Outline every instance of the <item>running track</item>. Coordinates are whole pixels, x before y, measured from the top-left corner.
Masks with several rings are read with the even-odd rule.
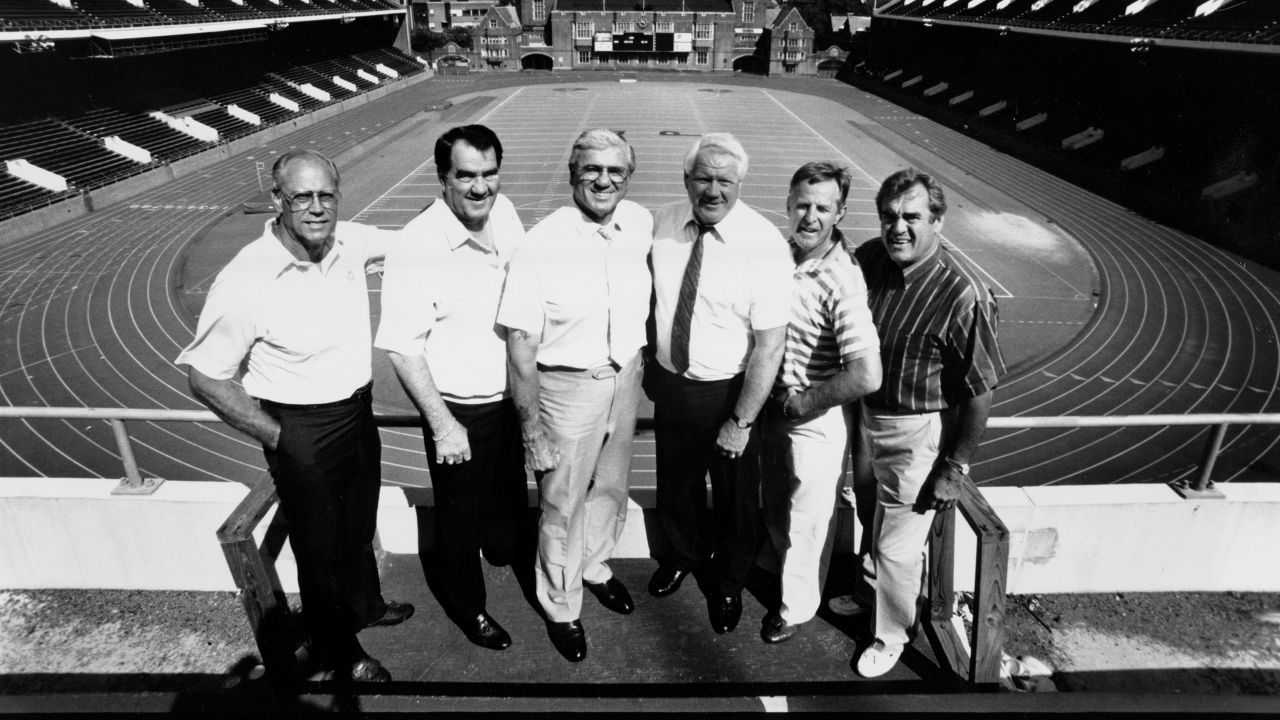
[[[996,415],[1275,412],[1279,362],[1276,346],[1277,275],[1152,222],[883,101],[834,82],[695,79],[672,86],[642,81],[628,90],[644,102],[616,102],[619,86],[570,77],[519,76],[519,90],[501,89],[516,77],[428,81],[298,132],[274,146],[309,145],[333,154],[373,137],[445,97],[475,93],[474,114],[436,118],[431,137],[444,125],[480,119],[497,129],[508,149],[503,171],[504,186],[528,225],[564,201],[567,143],[576,131],[594,124],[626,129],[642,160],[630,197],[648,206],[680,198],[678,159],[694,134],[727,128],[742,138],[753,158],[744,200],[782,222],[780,211],[788,173],[805,158],[838,156],[860,167],[845,229],[857,237],[875,233],[870,199],[875,179],[906,161],[938,173],[956,198],[978,207],[1002,192],[1079,242],[1095,260],[1097,297],[1064,291],[1080,285],[1025,270],[1022,256],[949,224],[949,238],[1002,287],[1002,336],[1009,355],[1022,358],[997,395]],[[183,264],[194,242],[259,191],[251,160],[240,157],[51,231],[0,248],[0,402],[17,406],[195,407],[172,360],[191,336],[194,320],[182,301]],[[1007,485],[1164,481],[1187,473],[1200,452],[1202,431],[1158,429],[990,432],[973,475],[982,483]],[[118,477],[119,465],[108,426],[96,423],[2,421],[0,425],[0,475]],[[261,474],[261,452],[223,425],[131,425],[144,474],[176,479],[250,480]],[[359,212],[359,219],[392,228],[402,224],[437,191],[429,162],[407,174]],[[1274,477],[1275,432],[1230,432],[1218,479]],[[423,482],[421,443],[416,432],[387,430],[384,474],[391,483],[417,486]],[[840,113],[792,111],[789,90],[813,91],[840,104]],[[393,381],[378,377],[382,410],[405,408]],[[643,437],[637,449],[637,483],[649,481],[651,447]],[[1057,350],[1047,354],[1027,350],[1049,340]]]

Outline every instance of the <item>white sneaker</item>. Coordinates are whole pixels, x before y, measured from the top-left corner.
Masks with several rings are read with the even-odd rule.
[[[855,668],[857,673],[864,678],[873,678],[882,676],[891,670],[896,664],[903,650],[903,645],[886,646],[881,641],[878,641],[867,647],[857,659]]]
[[[837,615],[848,617],[863,615],[869,612],[869,608],[863,605],[856,600],[853,595],[848,594],[833,597],[828,600],[827,605],[831,612]]]

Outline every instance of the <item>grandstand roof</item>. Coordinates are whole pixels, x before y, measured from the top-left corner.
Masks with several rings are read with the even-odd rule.
[[[672,12],[733,12],[732,0],[562,0],[555,5],[557,11],[594,11],[617,12],[631,11]]]

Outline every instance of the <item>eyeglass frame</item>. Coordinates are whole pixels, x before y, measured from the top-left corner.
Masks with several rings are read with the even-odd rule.
[[[577,179],[584,181],[593,182],[600,178],[603,175],[607,174],[612,182],[620,184],[629,181],[632,171],[625,168],[615,167],[602,167],[589,165],[577,167],[576,174]],[[615,170],[622,171],[615,174]]]
[[[341,198],[341,192],[336,190],[332,192],[322,191],[312,191],[300,192],[290,195],[277,186],[273,188],[273,192],[277,194],[284,200],[287,207],[294,212],[300,212],[309,210],[314,202],[319,202],[323,209],[336,209]],[[298,206],[299,197],[307,197],[305,204]],[[327,204],[324,198],[327,194],[331,199],[331,203]]]

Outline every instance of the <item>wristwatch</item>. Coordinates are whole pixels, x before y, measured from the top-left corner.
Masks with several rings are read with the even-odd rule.
[[[754,424],[754,420],[749,421],[739,418],[735,412],[731,414],[730,420],[740,429],[746,430],[751,428]]]
[[[968,475],[970,467],[968,463],[961,463],[950,458],[942,458],[942,462],[943,462],[954,469],[958,470],[963,475]]]

